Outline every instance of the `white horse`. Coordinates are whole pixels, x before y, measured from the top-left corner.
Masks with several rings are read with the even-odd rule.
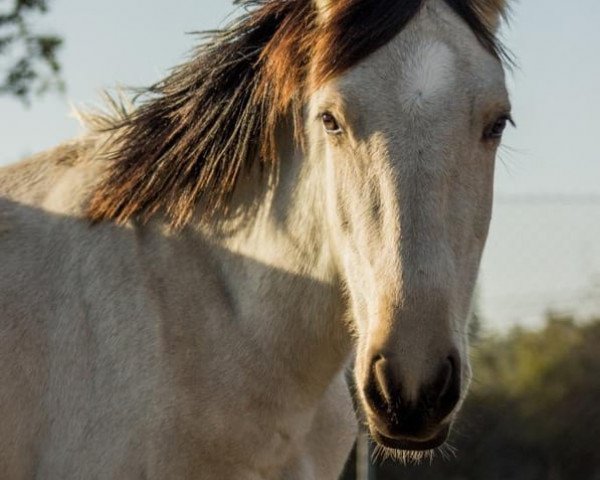
[[[139,106],[107,115],[88,115],[93,128],[84,137],[0,171],[0,470],[3,479],[84,479],[338,479],[355,438],[357,423],[343,375],[353,357],[357,392],[371,437],[390,452],[427,452],[444,444],[470,382],[467,329],[471,298],[490,219],[495,154],[510,113],[500,52],[493,33],[504,9],[498,0],[259,0],[228,29],[215,33],[193,59],[149,91]]]

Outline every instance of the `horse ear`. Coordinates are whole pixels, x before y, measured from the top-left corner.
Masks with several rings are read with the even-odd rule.
[[[506,18],[508,11],[508,0],[487,0],[481,2],[481,13],[486,23],[493,32],[497,32],[503,19]]]

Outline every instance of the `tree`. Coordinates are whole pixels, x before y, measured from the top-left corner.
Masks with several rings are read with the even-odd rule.
[[[62,39],[54,35],[36,32],[31,25],[31,19],[37,15],[47,13],[49,0],[0,0],[0,95],[13,95],[28,104],[34,93],[40,94],[50,90],[62,90],[63,86],[60,76],[60,66],[57,55],[62,43]]]

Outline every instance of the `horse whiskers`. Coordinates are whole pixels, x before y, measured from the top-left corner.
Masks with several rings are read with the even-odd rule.
[[[458,452],[457,448],[450,444],[451,443],[446,442],[446,443],[436,449],[436,453],[440,453],[439,454],[445,461],[449,461],[457,457],[457,452]]]
[[[390,460],[401,463],[405,465],[415,464],[416,465],[420,464],[423,460],[428,459],[432,462],[435,450],[419,451],[409,451],[393,449],[380,445],[376,445],[372,455],[372,459],[373,463],[387,461],[385,460]]]
[[[431,466],[437,454],[446,462],[457,456],[457,449],[449,443],[446,443],[441,446],[434,449],[420,451],[400,450],[387,447],[375,443],[371,456],[372,463],[381,463],[388,460],[399,462],[406,466],[409,465],[418,465],[427,460]]]

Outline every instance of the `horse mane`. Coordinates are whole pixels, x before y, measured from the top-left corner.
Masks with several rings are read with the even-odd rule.
[[[134,218],[146,221],[159,212],[164,213],[174,228],[188,223],[200,200],[207,215],[225,208],[243,173],[258,164],[264,175],[271,175],[278,163],[275,130],[283,116],[291,114],[297,138],[301,137],[301,109],[308,92],[349,68],[391,40],[420,10],[426,0],[336,0],[328,4],[326,15],[321,15],[315,0],[238,0],[247,11],[225,29],[211,32],[189,61],[174,70],[168,77],[144,91],[139,106],[130,111],[117,106],[118,114],[96,119],[96,131],[100,130],[108,135],[103,156],[108,162],[105,176],[92,193],[88,213],[92,222],[111,220],[122,223]],[[503,0],[445,0],[448,5],[466,21],[479,40],[490,52],[499,57],[503,55],[489,18],[503,13]]]

